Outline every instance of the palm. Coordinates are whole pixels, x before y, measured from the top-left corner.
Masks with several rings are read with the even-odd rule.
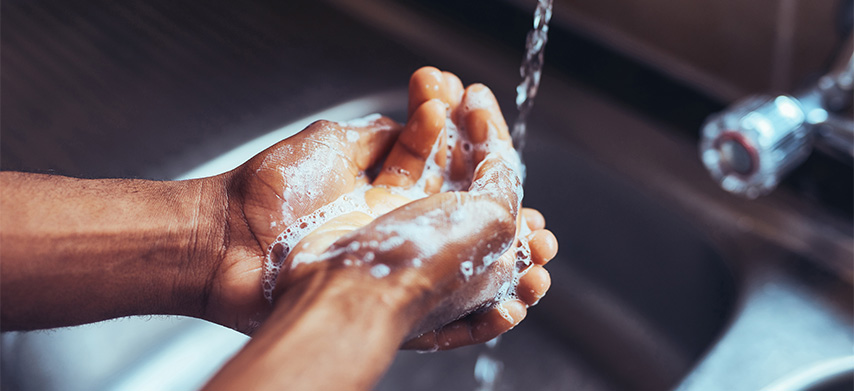
[[[285,228],[292,225],[300,218],[327,204],[365,181],[363,172],[385,153],[396,137],[399,125],[384,117],[366,127],[346,129],[335,122],[317,121],[298,134],[267,149],[233,172],[229,174],[229,198],[235,206],[236,224],[246,229],[232,229],[236,234],[230,240],[228,253],[216,273],[209,300],[215,306],[209,306],[207,318],[240,331],[250,333],[265,319],[270,310],[270,305],[264,298],[261,287],[264,265],[270,255],[270,246]],[[360,136],[356,140],[353,133],[347,134],[347,130],[354,131]]]

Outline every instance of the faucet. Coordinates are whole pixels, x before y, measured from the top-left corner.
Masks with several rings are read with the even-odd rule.
[[[846,159],[854,156],[854,121],[848,111],[851,107],[854,88],[854,56],[849,49],[843,59],[847,61],[833,68],[813,85],[799,93],[791,95],[750,95],[738,101],[723,111],[710,116],[703,126],[700,144],[700,156],[703,163],[714,179],[727,191],[752,199],[770,193],[785,175],[805,160],[815,146],[841,153]]]

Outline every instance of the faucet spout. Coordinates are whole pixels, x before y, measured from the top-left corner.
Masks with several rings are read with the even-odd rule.
[[[710,174],[726,190],[752,199],[770,193],[785,175],[804,161],[810,154],[814,146],[841,154],[846,158],[854,157],[854,122],[846,112],[851,108],[854,89],[854,55],[849,48],[844,63],[822,76],[814,86],[796,95],[755,95],[744,98],[723,111],[710,116],[703,127],[700,148],[701,159]]]

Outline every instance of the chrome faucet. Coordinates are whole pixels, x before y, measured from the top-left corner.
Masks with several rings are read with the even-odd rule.
[[[771,192],[784,176],[808,157],[814,145],[842,153],[845,158],[854,157],[854,122],[847,112],[851,107],[854,88],[854,56],[850,52],[843,58],[848,61],[821,77],[815,85],[798,94],[773,96],[769,95],[751,95],[737,102],[725,110],[709,117],[703,126],[700,147],[701,160],[714,179],[727,191],[753,199]]]

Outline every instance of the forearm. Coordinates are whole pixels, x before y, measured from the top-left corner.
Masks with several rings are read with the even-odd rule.
[[[195,315],[203,306],[205,287],[213,261],[220,251],[223,234],[223,206],[222,186],[217,191],[212,179],[175,182],[117,179],[89,180],[46,175],[3,172],[0,176],[0,256],[2,260],[2,330],[34,329],[72,325],[135,314],[176,314]]]
[[[291,389],[296,390],[349,390],[370,389],[389,366],[405,335],[412,326],[414,319],[409,312],[418,297],[393,286],[377,289],[377,284],[385,283],[365,273],[362,277],[317,275],[290,288],[276,300],[276,307],[271,315],[253,336],[252,340],[212,379],[205,389],[209,391],[238,389],[271,390]]]

